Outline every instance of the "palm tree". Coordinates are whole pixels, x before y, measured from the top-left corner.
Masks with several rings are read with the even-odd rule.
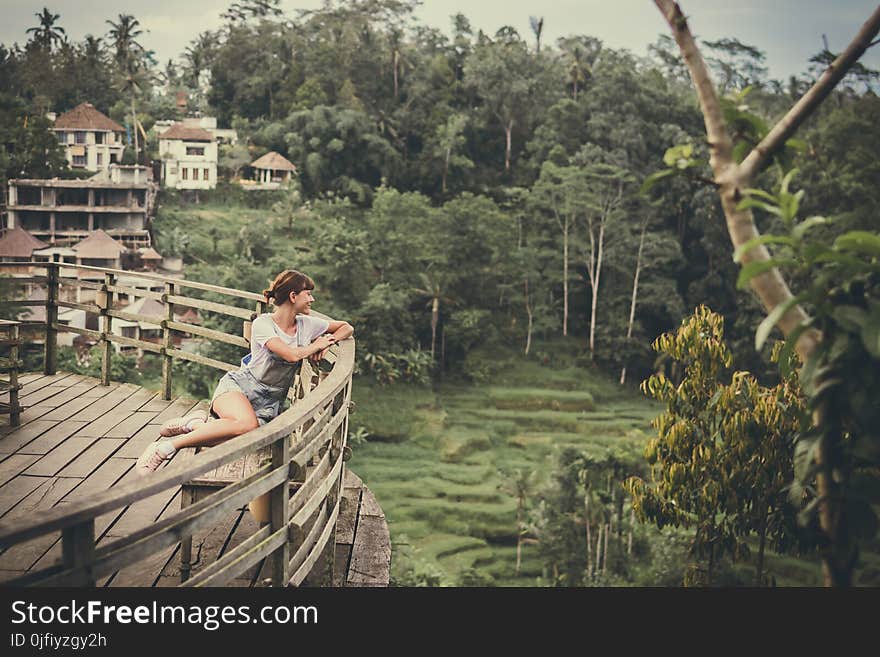
[[[536,52],[540,52],[541,40],[544,24],[544,18],[540,17],[530,16],[529,20],[531,28],[536,38]]]
[[[200,75],[202,71],[210,67],[214,49],[217,37],[213,32],[207,31],[200,34],[185,50],[183,57],[186,74],[189,79],[191,86],[198,89]]]
[[[42,48],[46,50],[51,50],[53,45],[63,42],[66,37],[65,30],[59,26],[56,26],[56,21],[60,18],[60,14],[52,14],[45,6],[41,12],[34,15],[40,20],[40,26],[29,28],[25,32],[34,35],[34,41]]]
[[[441,274],[420,273],[423,288],[414,288],[415,292],[430,299],[427,305],[431,307],[431,328],[432,332],[431,353],[432,363],[435,357],[436,337],[437,329],[439,322],[439,317],[441,301],[445,303],[453,303],[453,300],[443,294],[446,287],[446,278]]]
[[[119,14],[117,24],[110,20],[105,21],[112,27],[107,34],[115,50],[115,61],[120,68],[131,68],[133,60],[144,51],[143,46],[135,39],[143,34],[139,22],[134,16],[126,14]]]
[[[602,47],[601,41],[592,37],[568,37],[559,39],[558,45],[568,61],[568,71],[569,81],[572,86],[573,99],[577,101],[579,90],[592,75],[592,67]]]
[[[123,91],[129,93],[131,99],[132,129],[135,151],[135,162],[139,162],[139,151],[138,124],[135,103],[136,93],[140,91],[145,81],[143,76],[145,65],[143,57],[145,53],[143,46],[136,40],[143,32],[140,28],[139,22],[134,16],[126,14],[119,14],[117,24],[110,20],[105,21],[112,27],[107,34],[115,51],[114,58],[117,66],[118,78],[118,84]]]

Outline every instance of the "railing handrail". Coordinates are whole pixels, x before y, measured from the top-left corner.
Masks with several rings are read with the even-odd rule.
[[[317,560],[317,551],[327,549],[330,525],[338,516],[347,429],[347,418],[354,364],[355,341],[349,339],[334,346],[333,370],[312,388],[312,375],[298,377],[300,397],[287,409],[267,424],[180,462],[173,462],[149,478],[119,486],[77,502],[54,508],[29,519],[0,520],[0,548],[12,545],[58,530],[62,531],[64,562],[21,578],[22,582],[50,581],[92,583],[96,573],[132,563],[143,551],[187,536],[243,496],[271,491],[272,532],[246,555],[252,561],[257,555],[272,556],[272,583],[300,583],[308,566]],[[46,373],[53,373],[57,356],[55,341],[58,330],[97,336],[102,346],[102,385],[109,385],[109,361],[111,341],[157,351],[163,359],[163,398],[171,399],[171,360],[196,360],[223,371],[233,365],[173,348],[170,331],[186,332],[191,325],[173,321],[172,307],[198,301],[174,294],[179,285],[258,302],[254,314],[237,307],[203,301],[195,306],[230,317],[254,319],[258,312],[267,310],[265,298],[258,294],[154,274],[49,262],[0,262],[0,268],[23,267],[46,268],[46,277],[27,277],[28,282],[46,283]],[[175,514],[157,530],[144,529],[115,540],[95,551],[94,544],[95,520],[104,514],[188,482],[205,473],[271,445],[272,467],[265,466],[228,492],[211,495],[218,502]],[[164,330],[161,345],[112,334],[112,318],[132,314],[112,310],[113,292],[138,296],[138,290],[115,284],[121,276],[161,282],[165,291],[159,295],[145,291],[144,296],[161,300],[166,315],[158,325]],[[290,517],[287,484],[292,473],[302,474],[307,463],[320,453],[324,455],[313,475],[290,501],[290,508],[323,509],[324,525],[316,519],[291,560],[289,543],[282,539],[281,530],[290,531],[291,540],[302,533],[303,513]],[[100,331],[68,327],[57,322],[58,306],[78,308],[100,316]],[[94,305],[59,301],[58,293],[62,285],[94,290],[97,295]],[[63,269],[86,269],[104,274],[104,284],[59,277]],[[220,561],[205,580],[235,576],[244,562]],[[201,330],[204,337],[245,348],[246,339],[210,329]],[[291,437],[299,432],[299,441],[291,445]],[[307,550],[307,542],[314,539],[315,543]]]
[[[46,511],[38,518],[11,523],[0,519],[0,546],[10,543],[17,543],[53,531],[74,525],[88,517],[97,517],[109,511],[132,503],[186,482],[217,467],[267,446],[283,435],[288,435],[304,421],[312,416],[346,384],[354,363],[354,344],[341,341],[336,365],[333,371],[306,396],[265,425],[199,453],[191,460],[178,464],[173,462],[151,477],[97,494],[88,501],[69,504]]]
[[[63,262],[20,261],[22,262],[0,262],[0,268],[27,267],[57,267],[63,269],[72,269],[93,271],[97,273],[111,274],[119,276],[143,278],[163,283],[171,283],[178,285],[254,301],[266,301],[265,297],[260,294],[180,278],[176,278],[148,272],[137,272],[107,268],[96,267]]]

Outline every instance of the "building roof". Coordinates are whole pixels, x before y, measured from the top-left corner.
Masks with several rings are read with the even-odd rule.
[[[196,309],[190,307],[181,313],[175,313],[175,318],[179,321],[192,324],[201,325],[201,317]]]
[[[101,229],[97,229],[88,237],[82,240],[73,247],[79,258],[101,258],[106,259],[111,258],[115,258],[120,254],[127,251],[126,247],[114,239]]]
[[[124,309],[125,311],[133,314],[137,314],[155,317],[160,321],[165,317],[165,308],[163,304],[157,300],[146,298],[140,298]],[[142,321],[137,322],[141,328],[159,328],[159,325],[150,322]]]
[[[6,231],[4,235],[0,238],[0,256],[5,257],[22,257],[31,258],[33,251],[49,247],[49,244],[43,242],[32,235],[20,226]]]
[[[264,169],[290,171],[296,172],[296,167],[292,163],[277,152],[272,151],[255,160],[250,166],[255,168]]]
[[[181,140],[188,141],[214,141],[213,135],[207,131],[196,127],[187,127],[180,123],[176,123],[167,130],[159,135],[159,139]]]
[[[124,128],[120,125],[95,108],[92,104],[85,102],[58,116],[55,122],[54,129],[59,130],[64,129],[110,131],[124,132]]]
[[[151,247],[139,249],[141,260],[161,260],[164,258],[156,250]]]

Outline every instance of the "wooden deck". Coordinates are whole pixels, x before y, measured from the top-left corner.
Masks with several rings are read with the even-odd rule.
[[[179,398],[164,402],[159,394],[130,384],[101,385],[97,379],[61,373],[54,375],[26,374],[21,377],[21,426],[12,428],[3,417],[0,426],[0,517],[5,521],[27,517],[46,509],[80,500],[99,491],[138,479],[132,467],[143,449],[158,436],[159,426],[169,418],[184,414],[198,406],[195,401]],[[385,519],[373,495],[355,474],[347,471],[344,494],[337,526],[334,586],[388,586],[390,562],[390,543]],[[99,517],[95,524],[96,545],[101,545],[155,522],[180,509],[180,488],[164,492]],[[244,506],[208,531],[193,535],[193,575],[251,536],[259,527]],[[135,565],[100,579],[98,586],[173,586],[180,582],[179,545],[175,545]],[[50,565],[62,557],[59,531],[9,548],[0,555],[0,583]],[[260,586],[266,582],[259,563],[230,586]],[[192,450],[182,450],[175,458],[191,458]]]

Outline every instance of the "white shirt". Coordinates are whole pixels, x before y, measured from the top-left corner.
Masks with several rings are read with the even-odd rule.
[[[298,314],[296,318],[296,335],[291,335],[283,331],[275,322],[269,312],[258,316],[252,324],[250,345],[251,349],[251,358],[246,364],[243,360],[241,369],[254,369],[270,358],[271,351],[264,345],[271,338],[277,337],[290,347],[305,347],[327,331],[329,324],[326,320],[308,315]]]

